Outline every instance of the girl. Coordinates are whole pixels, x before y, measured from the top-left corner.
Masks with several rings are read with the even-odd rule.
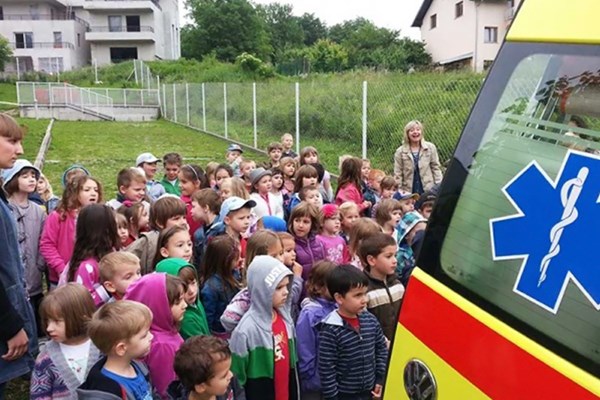
[[[98,204],[92,204],[83,208],[79,214],[76,227],[76,239],[72,257],[67,266],[61,275],[61,283],[74,282],[82,284],[89,290],[97,307],[103,305],[110,297],[100,282],[98,263],[105,255],[120,248],[114,212],[109,206]]]
[[[193,244],[186,226],[179,225],[175,225],[161,231],[158,238],[157,249],[153,265],[156,266],[161,261],[166,258],[179,258],[183,259],[187,262],[190,262],[192,255]]]
[[[236,177],[232,177],[223,179],[220,189],[221,189],[221,197],[223,201],[232,196],[239,197],[245,200],[249,199],[249,194],[246,188],[245,182],[240,178]]]
[[[29,299],[34,311],[38,336],[42,335],[41,325],[38,310],[43,297],[42,272],[45,268],[45,262],[39,251],[39,244],[46,217],[44,210],[35,203],[29,200],[28,196],[36,191],[37,182],[41,172],[28,161],[24,160],[17,160],[12,168],[3,170],[2,176],[4,181],[4,188],[8,196],[8,201],[17,226],[17,236],[19,244],[21,259],[25,269],[25,281]]]
[[[250,198],[256,202],[254,209],[257,219],[259,219],[266,215],[284,218],[282,204],[278,203],[275,197],[271,192],[272,186],[272,174],[270,170],[266,170],[261,167],[252,171],[250,176],[251,182],[251,193]]]
[[[229,303],[240,290],[240,282],[236,280],[234,271],[240,259],[240,250],[239,243],[228,235],[220,235],[209,241],[206,248],[201,270],[201,280],[202,284],[201,295],[201,300],[205,308],[209,327],[213,335],[226,339],[229,337],[220,321],[221,316]]]
[[[146,232],[149,227],[149,219],[148,210],[144,203],[133,203],[125,199],[122,206],[116,211],[120,214],[124,215],[128,223],[128,237],[123,247],[125,247],[132,243],[139,238],[140,232]]]
[[[40,251],[48,266],[48,278],[51,290],[57,286],[61,274],[72,256],[75,239],[75,222],[80,209],[88,205],[103,202],[102,186],[96,179],[86,175],[80,175],[68,182],[63,193],[62,200],[54,211],[47,218],[40,242]]]
[[[301,166],[306,164],[310,165],[319,163],[318,153],[317,149],[311,146],[303,148],[300,154],[299,162]],[[331,183],[331,176],[328,171],[324,171],[322,182],[326,200],[330,203],[333,198],[333,193]]]
[[[191,198],[193,194],[200,189],[208,187],[206,175],[200,166],[187,164],[182,166],[179,173],[179,177],[181,193],[181,200],[183,200],[186,205],[186,218],[189,228],[190,236],[193,236],[194,232],[200,227],[201,223],[193,220],[191,212],[192,208],[192,202]]]
[[[347,201],[352,201],[359,207],[359,211],[362,215],[371,206],[370,202],[363,199],[361,187],[361,173],[362,161],[354,156],[345,160],[342,164],[342,168],[340,176],[338,180],[338,186],[335,198],[335,202],[338,206]]]
[[[295,159],[290,157],[283,157],[280,162],[280,167],[283,173],[283,180],[284,180],[283,184],[284,192],[291,196],[294,191],[294,178],[297,168]]]
[[[358,219],[353,225],[350,231],[348,249],[348,253],[344,258],[344,263],[348,263],[361,270],[364,268],[358,254],[358,250],[363,240],[373,234],[382,232],[381,228],[374,220],[364,217]]]
[[[216,170],[219,165],[217,162],[210,162],[206,164],[206,168],[205,175],[206,175],[208,184],[210,189],[216,189],[216,181],[215,174]]]
[[[44,203],[46,209],[46,213],[49,214],[56,209],[57,206],[60,199],[52,193],[53,191],[49,181],[43,174],[40,174],[37,185],[37,191]]]
[[[126,217],[120,213],[116,213],[115,218],[117,226],[117,231],[122,249],[124,249],[129,239],[129,224]]]
[[[301,400],[321,400],[321,384],[318,372],[318,340],[321,322],[330,313],[336,309],[336,305],[327,288],[327,278],[337,264],[327,261],[320,261],[312,268],[307,285],[307,292],[308,296],[302,303],[302,308],[297,323],[297,343],[299,362],[298,366],[302,388]]]
[[[302,277],[305,281],[307,280],[311,269],[315,262],[325,259],[325,251],[322,243],[316,239],[316,234],[319,230],[320,212],[317,207],[305,202],[301,202],[298,206],[293,209],[291,213],[288,225],[290,233],[295,237],[296,247],[297,262],[303,267]]]
[[[394,199],[385,199],[380,202],[376,212],[375,219],[382,229],[383,232],[393,237],[398,244],[398,235],[397,226],[402,218],[403,212],[401,203]]]
[[[317,169],[310,165],[303,165],[298,170],[296,174],[294,186],[294,193],[291,197],[289,204],[289,213],[299,204],[301,200],[299,196],[300,190],[305,187],[312,186],[317,187],[318,183],[318,174]]]
[[[327,204],[322,207],[322,215],[323,221],[321,229],[321,233],[316,238],[322,243],[325,250],[325,258],[330,261],[338,265],[343,263],[343,258],[346,251],[346,241],[339,235],[340,229],[340,214],[336,205],[332,204]]]
[[[187,304],[185,300],[187,289],[184,282],[178,277],[161,273],[152,273],[144,276],[129,286],[124,298],[145,304],[152,312],[153,316],[150,331],[153,335],[150,351],[144,359],[148,367],[151,381],[154,387],[162,399],[167,399],[167,388],[170,383],[177,379],[173,367],[175,354],[183,342],[183,339],[179,333],[179,326],[183,319]]]
[[[352,202],[346,202],[337,207],[340,214],[340,224],[341,232],[340,234],[345,240],[347,244],[349,241],[349,233],[352,227],[356,220],[360,218],[358,206]]]
[[[278,168],[271,168],[272,180],[272,184],[271,193],[275,198],[277,205],[283,210],[285,210],[284,205],[287,198],[283,193],[283,172]]]
[[[87,324],[95,310],[94,302],[86,288],[76,283],[70,283],[49,293],[41,303],[40,310],[43,325],[50,338],[38,356],[31,375],[30,394],[30,399],[38,400],[63,399],[77,399],[76,390],[84,381],[89,371],[101,355],[87,335]]]
[[[233,177],[233,170],[230,165],[224,163],[218,165],[215,170],[215,188],[216,190],[220,190],[222,183],[224,179]]]

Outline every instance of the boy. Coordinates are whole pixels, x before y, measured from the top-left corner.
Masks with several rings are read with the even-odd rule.
[[[196,221],[202,222],[201,226],[194,234],[193,240],[194,246],[194,261],[195,265],[199,266],[201,262],[205,248],[209,238],[222,234],[225,228],[224,224],[217,224],[222,202],[221,196],[213,189],[206,188],[195,192],[192,196],[192,218]]]
[[[421,244],[415,242],[415,237],[423,237],[417,234],[426,229],[427,220],[416,211],[412,211],[404,214],[398,227],[398,251],[397,255],[398,263],[396,269],[396,274],[404,286],[406,286],[410,275],[415,266],[417,254]]]
[[[395,239],[397,238],[397,232],[396,228],[403,216],[402,205],[399,201],[392,199],[382,199],[380,202],[376,210],[375,217],[376,222],[382,227],[383,232],[391,236]]]
[[[256,170],[256,165],[255,161],[251,160],[242,160],[240,163],[239,167],[240,171],[240,176],[244,181],[246,185],[246,189],[250,194],[252,188],[251,177],[250,178],[251,173],[255,168]]]
[[[385,377],[388,353],[385,336],[377,319],[370,313],[364,310],[367,303],[368,280],[365,274],[352,265],[341,265],[333,270],[327,280],[328,290],[338,305],[338,310],[332,312],[323,320],[319,338],[318,354],[319,364],[319,371],[324,399],[353,400],[369,400],[382,394],[382,383]]]
[[[116,198],[109,201],[106,204],[110,206],[115,210],[117,210],[122,206],[123,202],[127,200],[133,203],[143,202],[149,206],[149,203],[145,202],[146,193],[146,178],[142,172],[136,167],[128,167],[130,168],[125,168],[118,172],[117,183],[118,193]]]
[[[133,254],[128,252],[112,252],[103,257],[100,261],[99,268],[100,281],[106,291],[111,295],[113,300],[121,300],[130,284],[141,278],[141,268],[139,258]]]
[[[157,170],[157,164],[160,160],[150,153],[142,153],[137,157],[136,162],[136,166],[140,168],[144,171],[146,179],[146,191],[149,197],[152,202],[156,201],[159,198],[167,192],[160,182],[154,180]]]
[[[431,191],[427,191],[421,195],[415,203],[414,206],[415,210],[419,212],[424,218],[429,219],[435,202],[437,199],[437,195]]]
[[[397,249],[396,241],[390,236],[384,233],[377,233],[363,240],[359,247],[358,253],[364,268],[363,272],[369,279],[367,295],[367,310],[377,318],[388,341],[392,340],[396,329],[399,309],[401,304],[405,289],[395,275],[395,271],[397,263],[396,255]]]
[[[106,356],[99,360],[91,369],[84,383],[77,389],[78,399],[83,400],[115,397],[142,400],[152,399],[152,387],[149,380],[148,368],[139,360],[149,353],[153,336],[150,330],[152,319],[152,313],[148,307],[140,303],[127,300],[105,304],[93,316],[88,326],[88,330],[90,338],[96,347]]]
[[[226,158],[225,156],[227,162],[231,167],[234,172],[234,176],[242,176],[240,171],[241,165],[240,165],[243,161],[242,156],[243,150],[239,145],[235,144],[230,144],[228,148],[227,147]]]
[[[399,201],[401,205],[403,215],[407,213],[415,210],[415,202],[420,198],[419,194],[415,193],[410,193],[402,191],[397,191],[393,196],[393,198]]]
[[[294,159],[298,159],[298,155],[292,150],[294,138],[293,137],[290,133],[284,133],[281,138],[281,145],[282,143],[283,151],[281,157],[290,157]]]
[[[231,363],[231,352],[226,341],[213,336],[195,336],[188,339],[180,348],[175,355],[174,368],[179,380],[171,383],[168,390],[169,398],[173,400],[245,400],[246,396],[238,381],[230,371]]]
[[[139,238],[125,248],[125,251],[135,254],[140,260],[142,275],[152,272],[154,267],[154,259],[159,235],[161,230],[176,225],[187,226],[186,217],[186,205],[181,199],[170,196],[165,196],[156,201],[150,208],[149,223],[152,231],[141,233]]]
[[[161,183],[167,193],[172,194],[178,197],[182,196],[179,184],[178,175],[182,164],[182,160],[181,156],[177,153],[168,153],[163,156],[163,163],[165,174],[163,178],[160,183]]]
[[[318,186],[314,186],[306,186],[300,189],[299,194],[298,192],[298,197],[300,201],[305,201],[319,208],[323,206],[323,202]]]
[[[224,232],[239,242],[241,247],[241,258],[245,259],[247,239],[244,236],[251,224],[251,218],[252,208],[256,206],[256,202],[253,200],[245,200],[235,196],[232,196],[224,201],[221,206],[220,218],[225,226]]]
[[[265,168],[268,169],[280,166],[280,161],[282,157],[283,147],[281,143],[275,142],[271,142],[267,148],[267,153],[269,157],[269,161],[265,162]]]
[[[377,169],[373,169],[369,172],[368,181],[368,185],[374,193],[375,197],[375,204],[380,200],[381,196],[381,182],[385,176],[385,172],[381,170]]]
[[[291,300],[290,291],[292,283],[292,272],[278,260],[270,256],[262,255],[254,258],[247,270],[248,289],[252,300],[249,309],[233,332],[230,341],[230,347],[233,354],[232,370],[245,388],[247,400],[299,399],[299,385],[296,372],[297,357],[292,317],[290,316]]]

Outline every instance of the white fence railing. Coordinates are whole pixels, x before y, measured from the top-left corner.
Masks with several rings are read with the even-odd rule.
[[[90,91],[109,97],[113,100],[113,106],[132,107],[132,106],[139,107],[158,107],[160,103],[159,89],[129,89],[107,88],[89,88]]]

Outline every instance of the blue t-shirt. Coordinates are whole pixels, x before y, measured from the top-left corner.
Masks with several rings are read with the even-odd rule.
[[[104,368],[101,369],[102,374],[120,384],[130,394],[134,396],[136,400],[152,400],[152,392],[149,384],[140,370],[139,367],[132,363],[136,373],[136,377],[132,378],[122,376],[109,371]]]

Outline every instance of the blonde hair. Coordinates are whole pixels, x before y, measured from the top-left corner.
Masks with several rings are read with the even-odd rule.
[[[289,133],[285,133],[282,135],[280,140],[282,141],[287,137],[293,138],[292,139],[293,141],[294,137]]]
[[[291,157],[282,157],[280,161],[280,168],[282,168],[290,164],[293,164],[295,168],[297,167],[297,163],[295,159]]]
[[[422,133],[421,136],[421,143],[424,139],[424,137],[423,126],[421,122],[417,120],[413,120],[409,122],[408,122],[404,128],[403,144],[409,144],[410,142],[408,135],[409,131],[414,128],[417,127],[421,128]]]
[[[231,190],[231,196],[239,197],[245,200],[250,198],[249,194],[246,188],[245,182],[241,178],[235,177],[227,178],[222,181],[221,188],[226,182],[230,184]]]
[[[39,179],[44,181],[46,185],[46,190],[42,193],[40,193],[40,198],[41,196],[42,200],[47,201],[51,198],[52,198],[54,194],[53,193],[52,187],[49,181],[45,175],[44,174],[40,174]]]
[[[140,265],[140,260],[137,256],[132,253],[126,252],[113,252],[106,255],[100,260],[99,264],[99,268],[100,282],[103,283],[112,280],[115,274],[121,266],[126,265]]]
[[[356,210],[357,213],[360,213],[360,209],[356,203],[349,201],[347,201],[338,206],[338,210],[342,219],[346,217],[348,213],[349,213],[353,210]]]
[[[120,341],[127,341],[143,330],[150,327],[152,320],[152,311],[145,305],[138,302],[127,300],[122,300],[115,302],[106,304],[94,313],[92,318],[88,325],[88,333],[90,338],[96,347],[107,356]]]
[[[381,227],[373,220],[369,218],[364,217],[358,219],[353,225],[349,233],[349,239],[348,248],[349,252],[352,256],[356,254],[361,243],[364,239],[376,233],[382,232]]]
[[[246,270],[253,259],[259,255],[267,255],[270,248],[277,243],[280,243],[283,248],[283,245],[278,234],[268,229],[264,229],[256,232],[247,240],[246,255],[244,262]]]

